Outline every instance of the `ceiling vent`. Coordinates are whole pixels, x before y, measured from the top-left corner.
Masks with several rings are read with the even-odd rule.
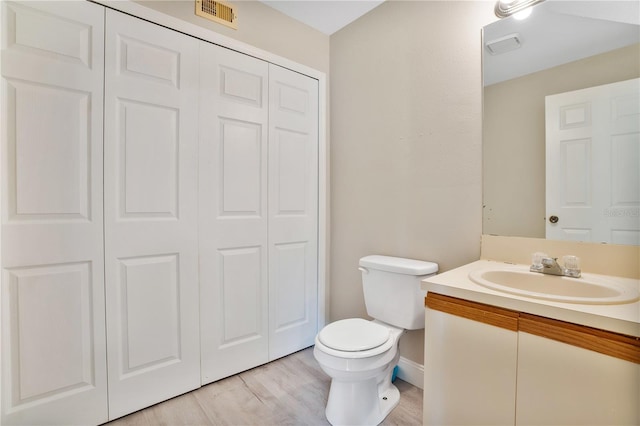
[[[228,3],[215,0],[196,0],[196,15],[224,25],[237,30],[237,18],[234,7]]]
[[[497,55],[519,48],[521,46],[520,35],[515,33],[496,39],[485,42],[486,49],[493,55]]]

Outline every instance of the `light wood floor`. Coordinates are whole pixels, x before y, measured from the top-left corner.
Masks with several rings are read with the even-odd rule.
[[[321,370],[313,356],[313,348],[309,348],[276,361],[210,384],[191,392],[121,418],[106,424],[110,426],[142,426],[231,425],[328,425],[324,412],[331,380]],[[385,420],[381,425],[418,425],[422,423],[422,390],[398,379],[394,382],[401,394],[400,403]]]

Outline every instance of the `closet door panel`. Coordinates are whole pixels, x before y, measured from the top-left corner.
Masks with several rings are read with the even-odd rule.
[[[176,219],[178,212],[178,144],[179,110],[161,105],[141,104],[136,102],[120,100],[118,104],[118,118],[121,124],[119,138],[118,176],[120,185],[118,189],[119,195],[120,217],[133,219],[152,218]]]
[[[269,260],[269,307],[270,313],[269,356],[272,360],[312,345],[317,331],[317,323],[318,221],[318,81],[272,64],[269,67]]]
[[[0,424],[97,424],[107,421],[107,384],[105,354],[104,290],[102,193],[104,7],[88,2],[2,2],[2,47],[1,163],[2,268],[1,279],[2,413]]]
[[[198,41],[182,34],[112,11],[107,11],[105,83],[105,252],[109,381],[109,418],[113,419],[196,388],[200,385],[197,243],[197,117]]]
[[[267,362],[268,345],[267,238],[267,102],[268,66],[265,62],[207,43],[201,43],[200,102],[199,209],[200,245],[202,383],[208,383]]]

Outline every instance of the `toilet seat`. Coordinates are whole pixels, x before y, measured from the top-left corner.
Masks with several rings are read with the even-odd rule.
[[[321,330],[318,337],[322,344],[334,350],[349,352],[366,351],[382,345],[388,341],[391,333],[389,329],[379,324],[359,318],[352,318],[334,322],[328,325]]]
[[[359,318],[350,319],[337,321],[326,326],[316,335],[315,342],[316,349],[328,355],[344,360],[351,359],[351,360],[369,358],[383,354],[394,347],[404,330],[380,322],[376,320],[369,321]],[[342,350],[333,348],[329,345],[340,346],[332,338],[335,331],[348,333],[355,330],[362,330],[361,326],[371,330],[370,326],[377,327],[372,329],[378,336],[372,339],[362,336],[362,341],[359,345],[360,348],[370,346],[374,346],[367,349],[353,350]],[[380,343],[382,336],[387,335],[386,339]],[[326,345],[321,339],[321,335],[324,340],[328,342]],[[323,332],[329,327],[329,333]],[[345,343],[342,347],[350,348]],[[369,325],[362,324],[362,322],[369,324]],[[341,330],[344,325],[345,329]],[[377,328],[381,327],[382,331]]]

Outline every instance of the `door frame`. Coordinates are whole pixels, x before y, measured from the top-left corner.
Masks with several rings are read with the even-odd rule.
[[[144,6],[129,0],[116,1],[102,0],[88,0],[107,7],[183,33],[257,58],[275,64],[318,80],[318,109],[319,113],[318,118],[318,331],[326,325],[328,314],[329,290],[326,279],[328,275],[329,220],[328,209],[328,155],[327,132],[327,79],[326,74],[320,71],[232,38]]]

